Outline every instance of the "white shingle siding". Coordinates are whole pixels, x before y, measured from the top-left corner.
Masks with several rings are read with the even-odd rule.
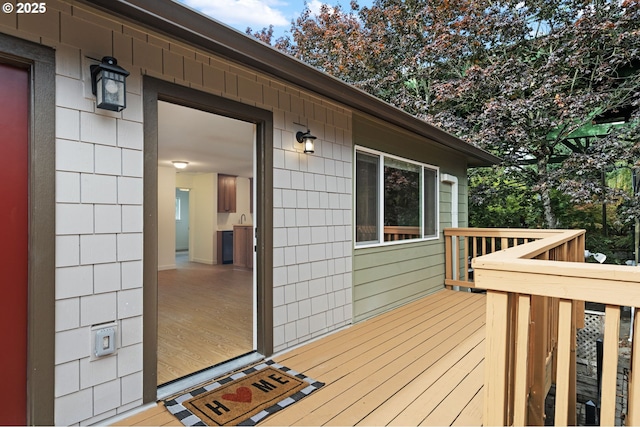
[[[60,425],[98,422],[142,404],[142,329],[143,155],[142,75],[149,75],[272,111],[274,120],[274,249],[274,345],[277,352],[352,322],[351,273],[351,172],[352,168],[351,113],[346,109],[245,68],[121,22],[81,4],[49,0],[46,20],[0,19],[0,31],[56,48],[56,280],[55,423]],[[127,108],[121,113],[96,110],[89,79],[89,65],[105,55],[113,55],[131,74],[127,80]],[[111,322],[118,322],[118,354],[91,360],[91,326]],[[293,123],[304,123],[317,138],[314,154],[304,155],[294,136],[301,128]]]
[[[314,155],[302,155],[294,137],[295,129],[281,131],[274,152],[274,276],[274,315],[276,330],[274,343],[276,352],[342,326],[351,322],[351,297],[345,286],[351,288],[350,278],[351,236],[351,168],[350,129],[316,121],[318,117],[328,119],[334,114],[341,116],[342,112],[326,107],[321,101],[311,97],[304,97],[305,113],[312,111],[314,115],[302,118],[302,122],[308,122],[313,134],[317,136]],[[343,120],[343,124],[348,126],[349,120]]]

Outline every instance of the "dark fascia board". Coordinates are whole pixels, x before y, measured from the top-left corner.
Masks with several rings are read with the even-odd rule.
[[[254,38],[240,32],[183,5],[169,0],[84,0],[111,14],[116,13],[144,26],[184,41],[189,44],[274,76],[355,109],[401,127],[454,150],[466,156],[469,166],[489,166],[501,162],[499,158],[411,115],[365,92],[314,68]]]

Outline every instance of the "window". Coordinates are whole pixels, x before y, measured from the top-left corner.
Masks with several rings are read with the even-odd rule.
[[[356,148],[355,192],[355,238],[357,246],[369,245],[400,241],[433,238],[438,238],[438,170],[434,167],[367,149]]]
[[[378,187],[379,157],[365,153],[356,152],[356,174],[357,176],[355,193],[356,195],[356,242],[378,242],[379,238],[378,223],[378,215],[379,211],[378,202]]]

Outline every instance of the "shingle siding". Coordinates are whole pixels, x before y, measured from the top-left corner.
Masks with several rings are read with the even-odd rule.
[[[222,96],[274,112],[274,348],[279,351],[352,322],[351,272],[351,173],[352,167],[351,112],[335,104],[239,65],[128,23],[123,23],[80,2],[47,1],[47,17],[20,17],[0,13],[0,31],[56,48],[56,344],[55,423],[60,425],[97,422],[142,405],[142,315],[143,134],[142,75],[147,75]],[[89,66],[108,54],[117,57],[119,65],[132,73],[127,80],[127,107],[121,114],[97,109],[90,85]],[[91,356],[91,328],[96,324],[118,322],[118,354],[94,360]],[[293,124],[304,123],[318,137],[315,154],[309,156],[301,154],[294,137],[296,130],[307,130]]]

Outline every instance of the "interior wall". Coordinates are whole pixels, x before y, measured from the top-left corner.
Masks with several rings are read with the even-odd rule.
[[[175,228],[175,199],[176,177],[175,169],[170,167],[158,167],[158,270],[176,269],[175,258],[175,241],[176,237]]]

